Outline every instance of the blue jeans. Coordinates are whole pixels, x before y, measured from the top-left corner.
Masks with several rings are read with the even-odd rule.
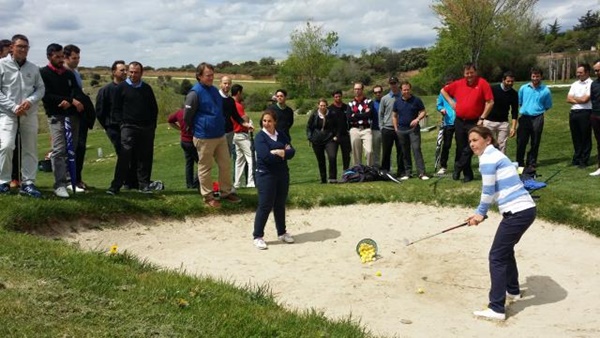
[[[518,278],[519,277],[518,270],[514,253],[514,248],[526,231],[536,218],[536,206],[513,214],[504,214],[503,219],[499,225],[491,248],[489,254],[489,266],[491,278],[491,289],[489,293],[489,303],[488,307],[498,313],[505,313],[505,304],[506,292],[516,295],[520,293]]]
[[[285,204],[287,199],[289,188],[289,172],[271,173],[258,169],[255,173],[255,177],[258,193],[259,204],[255,216],[253,238],[264,237],[264,230],[269,214],[273,210],[278,237],[286,233],[285,215]]]

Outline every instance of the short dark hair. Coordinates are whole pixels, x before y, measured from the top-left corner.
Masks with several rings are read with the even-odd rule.
[[[53,56],[51,55],[54,53],[59,52],[63,50],[63,48],[60,44],[54,43],[52,43],[47,46],[46,53],[47,57]]]
[[[287,91],[284,89],[278,89],[274,92],[276,93],[281,92],[286,98],[287,96]]]
[[[541,68],[537,67],[532,67],[530,70],[530,75],[534,74],[538,74],[542,76],[543,76],[543,72]]]
[[[0,40],[0,48],[10,47],[12,44],[13,43],[9,40],[7,39],[4,39]]]
[[[115,71],[117,67],[117,65],[121,64],[125,65],[126,64],[124,60],[115,60],[112,65],[111,68],[112,71]]]
[[[477,68],[476,65],[472,62],[466,62],[463,66],[463,70],[471,69],[472,67],[476,72]]]
[[[590,65],[587,63],[579,63],[577,66],[577,68],[581,67],[584,68],[584,72],[589,73],[590,73],[591,69]]]
[[[332,97],[336,95],[343,95],[342,90],[338,89],[334,90],[332,93]]]
[[[73,53],[79,54],[80,52],[80,48],[75,45],[71,44],[64,46],[63,50],[65,57],[71,57],[69,56]]]
[[[20,34],[16,34],[11,38],[12,43],[14,43],[18,40],[22,40],[27,42],[28,44],[29,42],[28,38],[24,35]]]
[[[510,77],[515,78],[514,73],[511,71],[507,71],[503,73],[502,80],[504,80],[508,77]]]
[[[133,61],[129,63],[129,67],[131,66],[135,66],[140,67],[141,73],[143,73],[144,69],[143,65],[139,62],[137,61]]]
[[[211,64],[204,62],[203,62],[199,64],[196,69],[196,79],[198,79],[203,73],[205,69],[209,69],[214,71],[214,66]]]
[[[411,87],[412,89],[412,84],[408,81],[406,80],[402,80],[404,81],[401,81],[399,85],[401,86],[399,87],[405,86],[403,85],[408,85],[410,89]]]
[[[380,85],[377,85],[373,86],[373,90],[374,92],[376,88],[381,88],[379,89],[383,90],[383,87]]]
[[[231,88],[231,95],[234,96],[238,94],[238,93],[243,91],[243,86],[239,84],[233,84]]]

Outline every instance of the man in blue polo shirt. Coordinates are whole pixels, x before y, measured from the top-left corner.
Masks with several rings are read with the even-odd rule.
[[[516,157],[519,167],[531,167],[534,171],[537,164],[538,153],[544,124],[544,113],[548,110],[552,108],[552,99],[550,90],[541,82],[543,74],[542,70],[534,67],[530,70],[531,78],[531,82],[520,87],[519,92],[519,111],[521,115],[518,120],[517,137],[517,152]],[[530,139],[531,143],[530,149],[525,160],[525,152]]]
[[[401,82],[401,98],[395,100],[392,119],[395,131],[397,132],[404,158],[405,172],[403,176],[401,176],[401,180],[408,180],[411,176],[412,163],[411,158],[411,148],[415,159],[418,173],[418,177],[422,180],[428,180],[429,178],[425,172],[425,166],[421,150],[421,141],[419,121],[423,119],[426,115],[426,111],[423,103],[421,99],[412,95],[411,84],[407,81]]]

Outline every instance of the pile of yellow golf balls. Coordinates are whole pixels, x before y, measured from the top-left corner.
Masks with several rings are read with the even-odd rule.
[[[361,262],[364,263],[371,262],[375,260],[376,253],[376,249],[373,245],[366,243],[361,243],[359,247],[359,256],[360,254]]]

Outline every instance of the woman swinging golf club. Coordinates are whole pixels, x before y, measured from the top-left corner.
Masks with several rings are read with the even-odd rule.
[[[486,127],[476,126],[469,131],[469,146],[479,158],[479,167],[482,177],[482,191],[480,203],[474,214],[467,219],[468,225],[477,225],[483,221],[492,202],[497,201],[499,210],[503,217],[497,229],[489,255],[489,266],[491,278],[491,287],[488,308],[481,311],[475,311],[474,315],[479,318],[502,321],[506,319],[505,304],[506,299],[513,302],[521,297],[518,279],[518,270],[514,254],[514,247],[535,219],[536,215],[536,206],[529,193],[525,190],[517,172],[517,169],[505,155],[497,149],[498,146],[490,130]]]

